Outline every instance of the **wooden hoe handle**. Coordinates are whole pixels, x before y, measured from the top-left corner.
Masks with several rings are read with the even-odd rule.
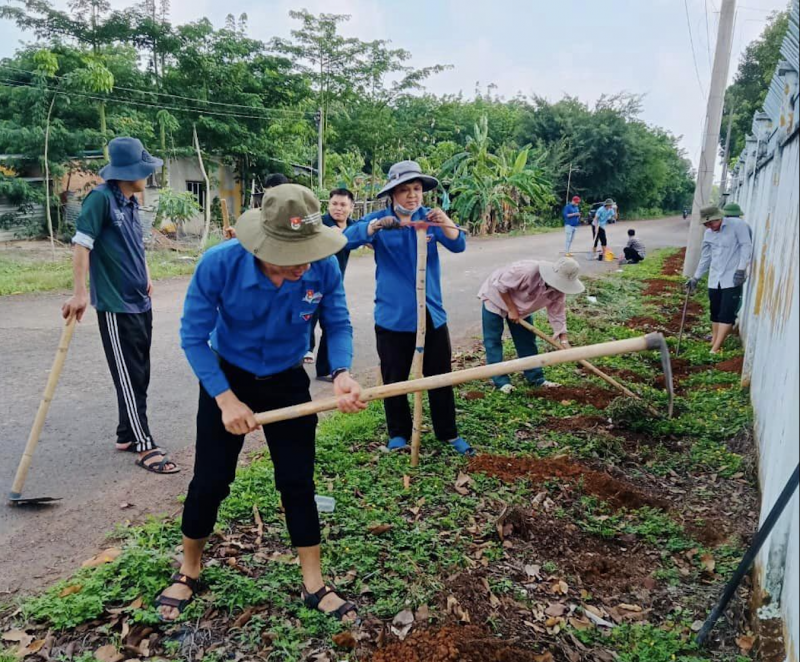
[[[471,381],[488,379],[492,377],[530,370],[535,368],[588,359],[643,351],[660,350],[667,345],[661,333],[652,333],[645,336],[561,350],[494,364],[476,367],[454,372],[384,385],[363,390],[359,399],[365,402],[457,385]],[[260,426],[336,409],[338,401],[337,397],[329,397],[310,402],[256,414],[256,421]]]

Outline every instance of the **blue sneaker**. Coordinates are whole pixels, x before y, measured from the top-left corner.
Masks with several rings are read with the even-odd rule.
[[[460,436],[449,443],[458,453],[465,456],[472,457],[476,455],[476,451]]]
[[[401,450],[409,447],[408,442],[405,438],[398,436],[390,439],[386,447],[390,451]]]

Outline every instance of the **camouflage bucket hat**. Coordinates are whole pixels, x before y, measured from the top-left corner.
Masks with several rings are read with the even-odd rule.
[[[715,205],[712,205],[704,207],[700,210],[701,222],[704,224],[718,220],[720,220],[723,218],[723,214],[719,207]]]
[[[295,184],[284,184],[267,190],[264,195],[261,209],[248,210],[238,220],[236,226],[237,237],[244,248],[264,262],[280,266],[291,266],[315,262],[335,254],[345,247],[347,240],[339,231],[323,226],[319,200],[309,188]]]

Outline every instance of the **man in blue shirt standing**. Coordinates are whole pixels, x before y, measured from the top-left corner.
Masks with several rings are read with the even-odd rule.
[[[408,223],[427,222],[427,250],[426,289],[427,316],[423,366],[424,376],[442,374],[451,371],[451,347],[445,311],[443,307],[440,277],[439,245],[457,254],[466,249],[466,238],[443,210],[422,207],[423,193],[439,186],[435,178],[422,173],[419,165],[413,161],[404,161],[391,166],[387,182],[377,197],[389,197],[391,202],[388,208],[368,215],[345,231],[349,250],[369,243],[374,249],[376,266],[375,330],[382,377],[385,384],[407,380],[415,353],[417,322],[416,299],[416,232]],[[474,451],[458,433],[455,415],[455,402],[452,386],[428,391],[434,433],[438,439],[449,443],[460,454],[473,455]],[[407,396],[384,399],[390,450],[406,449],[412,430],[412,419]]]
[[[354,208],[354,197],[351,191],[345,188],[332,189],[329,194],[328,211],[322,218],[323,224],[343,233],[346,228],[351,226],[355,221],[350,217]],[[316,375],[318,380],[330,381],[331,366],[329,358],[327,336],[323,330],[320,339],[319,347],[316,358]],[[315,329],[319,320],[315,317],[310,326],[309,350],[306,355],[305,362],[310,363],[314,361],[313,351],[315,347]],[[350,251],[346,246],[335,255],[343,279],[344,279],[349,257]]]
[[[237,238],[210,249],[198,265],[186,295],[180,333],[182,346],[200,384],[194,476],[189,486],[182,519],[184,559],[171,584],[156,600],[162,620],[174,621],[196,595],[204,546],[213,531],[220,503],[228,495],[245,435],[258,428],[254,413],[309,402],[309,379],[302,365],[311,321],[317,312],[328,336],[334,388],[341,412],[358,412],[367,406],[359,399],[360,387],[348,373],[352,358],[352,333],[339,266],[333,256],[347,244],[343,234],[323,226],[316,196],[308,188],[286,183],[265,192],[261,210],[249,210],[237,221]],[[314,470],[316,415],[263,426],[292,544],[297,547],[303,580],[302,596],[306,605],[350,622],[355,619],[356,606],[343,600],[322,579],[320,556],[320,527],[315,499]]]
[[[108,144],[110,161],[99,173],[106,182],[93,189],[84,199],[73,239],[74,294],[61,306],[64,318],[75,317],[80,322],[90,302],[96,309],[102,343],[117,395],[118,411],[116,450],[137,453],[136,465],[155,473],[170,474],[180,471],[164,451],[158,447],[151,434],[147,414],[147,395],[150,379],[150,354],[152,338],[152,286],[147,265],[136,194],[145,191],[147,177],[162,165],[162,161],[150,155],[139,140],[131,137],[117,137]],[[90,298],[86,290],[87,271],[91,282]]]
[[[566,257],[572,257],[571,247],[575,234],[580,223],[580,206],[581,198],[578,196],[574,196],[570,204],[566,205],[563,210],[563,216],[566,236],[565,253]]]

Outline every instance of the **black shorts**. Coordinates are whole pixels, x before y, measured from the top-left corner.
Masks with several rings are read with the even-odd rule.
[[[737,287],[709,289],[710,311],[711,321],[715,323],[727,324],[734,325],[741,303],[743,287],[741,285]]]
[[[596,248],[599,242],[601,246],[606,247],[607,245],[607,240],[606,231],[604,227],[598,227],[595,229],[593,225],[593,236],[595,237],[594,244]]]

